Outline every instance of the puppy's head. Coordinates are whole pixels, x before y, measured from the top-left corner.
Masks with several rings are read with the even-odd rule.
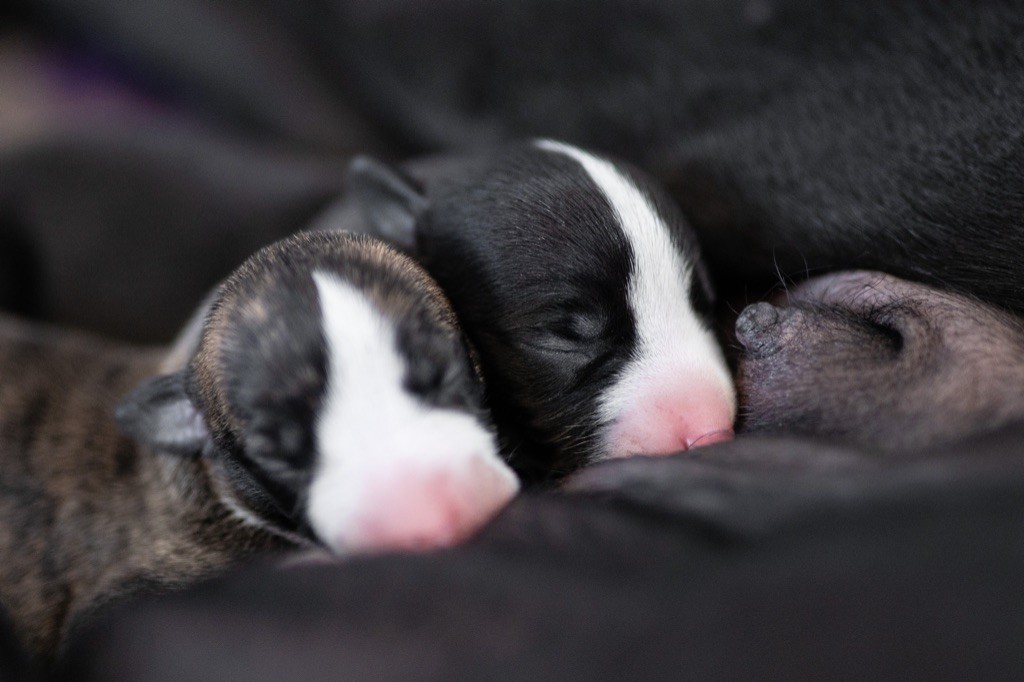
[[[737,339],[745,350],[738,366],[744,431],[812,435],[868,447],[884,452],[904,452],[993,429],[1024,417],[1024,399],[1019,388],[1024,380],[1024,328],[1018,319],[981,301],[877,272],[851,271],[814,278],[789,291],[786,297],[746,307],[736,322]]]
[[[375,240],[343,234],[309,232],[276,243],[253,256],[220,287],[207,316],[196,351],[184,371],[151,380],[126,399],[117,416],[124,431],[159,451],[207,457],[224,500],[239,515],[276,530],[311,534],[336,551],[444,545],[462,538],[506,503],[518,487],[514,477],[500,459],[481,402],[481,386],[449,305],[431,279],[412,261]]]
[[[729,436],[735,409],[731,379],[710,325],[711,292],[695,240],[677,208],[639,171],[560,143],[544,141],[506,148],[456,163],[443,164],[413,177],[367,160],[356,161],[351,170],[351,193],[363,207],[369,229],[410,250],[442,285],[480,354],[493,413],[513,452],[536,454],[543,470],[568,471],[590,461],[621,455],[670,453]]]

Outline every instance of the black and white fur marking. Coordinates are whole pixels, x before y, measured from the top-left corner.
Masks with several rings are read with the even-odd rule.
[[[370,230],[412,251],[447,292],[468,334],[480,352],[491,406],[508,449],[528,456],[515,462],[522,470],[542,476],[571,470],[585,463],[612,456],[672,452],[690,447],[707,434],[721,437],[730,432],[735,406],[731,380],[709,322],[711,292],[694,237],[679,212],[656,186],[635,169],[558,142],[544,140],[505,147],[465,158],[430,159],[395,170],[362,158],[353,163],[350,178],[353,199],[362,206]]]
[[[306,514],[312,529],[334,549],[343,551],[347,544],[373,543],[373,538],[364,538],[362,529],[352,527],[354,518],[369,517],[378,513],[375,499],[384,487],[421,474],[429,479],[451,469],[469,472],[463,483],[472,489],[471,474],[478,468],[494,468],[500,489],[511,492],[517,488],[513,473],[498,464],[493,433],[481,425],[480,413],[459,402],[437,404],[410,390],[409,365],[424,360],[416,345],[398,343],[396,322],[381,311],[360,289],[332,274],[313,272],[320,303],[324,338],[329,359],[327,380],[315,428],[318,460],[309,491]],[[442,495],[438,505],[407,509],[409,515],[450,514]],[[482,489],[494,483],[485,475],[479,484]],[[416,523],[420,520],[396,518],[396,523]],[[390,499],[389,505],[401,504],[402,499]],[[401,512],[392,508],[388,513],[400,516]]]
[[[224,502],[242,519],[290,535],[311,535],[336,552],[447,544],[463,537],[513,496],[518,486],[514,476],[496,455],[496,444],[482,408],[479,382],[449,306],[434,283],[412,261],[374,240],[341,233],[303,233],[261,250],[222,285],[214,301],[194,355],[185,370],[149,382],[132,395],[118,415],[126,432],[158,449],[167,447],[188,456],[202,455],[222,474]]]

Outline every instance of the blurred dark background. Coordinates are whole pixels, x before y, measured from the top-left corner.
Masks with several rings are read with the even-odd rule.
[[[320,25],[322,9],[305,3],[245,3],[17,2],[5,4],[0,21],[0,288],[0,309],[136,340],[167,342],[212,285],[261,245],[304,227],[340,192],[346,160],[356,151],[387,157],[410,151],[382,136],[349,108],[340,79],[323,77],[314,56],[300,51],[293,24]]]

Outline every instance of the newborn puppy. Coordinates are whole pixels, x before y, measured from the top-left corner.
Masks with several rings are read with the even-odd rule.
[[[349,180],[352,200],[362,209],[369,230],[411,251],[444,289],[481,358],[489,403],[514,465],[529,476],[558,475],[599,459],[637,454],[667,454],[731,437],[735,406],[733,385],[710,323],[712,292],[695,239],[681,213],[657,186],[634,168],[555,141],[539,141],[505,147],[462,158],[429,159],[395,170],[363,158],[352,163]]]
[[[423,548],[450,544],[474,531],[514,495],[519,484],[496,454],[496,444],[482,408],[479,382],[449,306],[433,282],[412,261],[375,240],[339,233],[303,233],[265,248],[250,258],[219,288],[170,353],[122,346],[6,318],[0,327],[0,603],[8,609],[20,638],[38,655],[52,654],[69,628],[107,600],[143,587],[162,588],[183,585],[259,552],[318,543],[338,552]]]
[[[151,447],[207,457],[229,482],[226,500],[245,516],[255,511],[258,521],[312,535],[335,551],[443,545],[456,541],[508,501],[518,488],[515,477],[499,458],[468,349],[445,297],[421,268],[378,241],[350,234],[305,232],[260,251],[223,284],[216,295],[191,361],[184,370],[150,380],[129,396],[118,411],[118,422],[127,433]]]
[[[739,365],[741,424],[744,431],[831,436],[834,440],[894,451],[924,446],[994,428],[1024,416],[1024,328],[1017,318],[976,300],[876,272],[854,271],[809,280],[789,292],[788,300],[777,304],[762,302],[746,307],[736,322],[736,336],[744,350]]]

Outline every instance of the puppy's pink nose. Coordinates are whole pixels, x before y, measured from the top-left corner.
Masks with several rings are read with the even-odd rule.
[[[641,396],[618,420],[612,430],[609,442],[611,456],[618,457],[632,455],[664,455],[728,440],[733,437],[734,404],[731,395],[716,386],[704,387],[684,386],[677,390]]]
[[[422,550],[449,546],[466,538],[477,530],[509,502],[518,490],[518,483],[511,472],[482,458],[475,458],[463,466],[426,471],[411,467],[387,478],[376,478],[365,482],[364,508],[356,511],[335,540],[336,545],[350,551]]]

